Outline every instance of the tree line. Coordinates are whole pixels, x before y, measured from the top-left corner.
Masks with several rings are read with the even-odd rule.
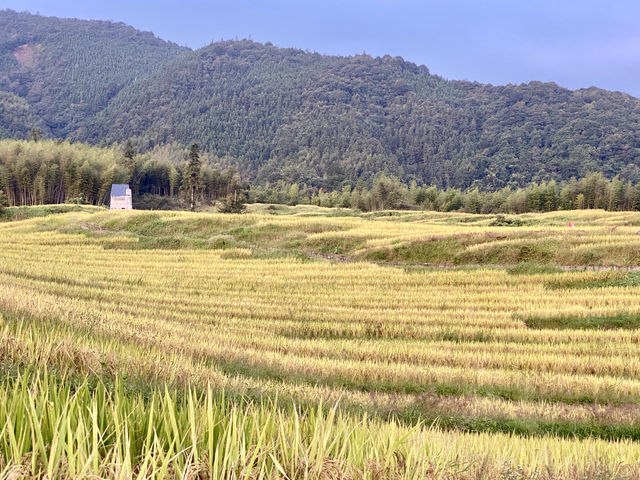
[[[640,210],[640,183],[634,184],[616,177],[607,180],[602,173],[592,173],[582,178],[560,183],[553,181],[531,184],[524,188],[512,188],[506,187],[496,191],[482,191],[477,188],[464,190],[453,188],[445,189],[434,186],[418,185],[415,181],[408,185],[402,182],[398,178],[384,175],[378,176],[369,188],[364,182],[359,182],[353,187],[347,184],[341,190],[327,191],[304,185],[280,183],[272,187],[253,186],[249,196],[250,202],[290,204],[306,203],[327,207],[355,208],[364,211],[408,209],[440,211],[444,212],[461,211],[472,213],[511,213],[544,212],[577,209],[601,209],[613,211]]]
[[[435,210],[444,212],[461,211],[472,213],[518,213],[578,209],[601,209],[615,211],[640,210],[640,182],[634,183],[616,176],[610,179],[598,172],[564,182],[551,181],[531,184],[522,188],[507,187],[493,191],[475,188],[461,189],[402,182],[398,177],[382,174],[368,183],[361,180],[352,185],[344,182],[332,191],[312,185],[279,181],[262,185],[249,185],[230,164],[230,159],[221,159],[201,152],[195,143],[188,150],[175,145],[166,145],[142,154],[137,153],[132,142],[117,146],[99,148],[80,143],[42,140],[35,134],[31,141],[13,140],[0,140],[0,204],[11,206],[69,203],[107,204],[111,185],[115,183],[128,183],[133,191],[135,209],[191,209],[225,200],[222,208],[228,211],[242,211],[242,203],[311,204],[327,207],[355,208],[364,211],[399,209]]]

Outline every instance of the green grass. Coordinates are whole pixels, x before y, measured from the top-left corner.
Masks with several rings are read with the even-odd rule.
[[[535,238],[536,235],[531,235],[531,239],[525,243],[511,244],[501,244],[491,245],[491,239],[487,238],[485,243],[489,243],[487,247],[479,250],[469,251],[465,251],[458,256],[457,261],[459,263],[494,264],[515,264],[527,262],[530,263],[547,264],[554,263],[562,246],[559,241]]]
[[[398,419],[409,426],[421,422],[432,424],[444,429],[452,429],[469,433],[499,433],[519,435],[524,437],[541,436],[554,436],[566,438],[599,438],[613,441],[621,439],[629,439],[640,442],[640,425],[609,424],[592,421],[576,422],[556,422],[530,418],[506,418],[502,417],[451,415],[447,414],[441,415],[436,414],[418,403],[398,415]]]
[[[82,212],[97,213],[105,211],[105,207],[98,207],[86,205],[73,205],[62,204],[58,205],[27,206],[19,207],[0,208],[0,221],[16,221],[39,217],[44,217],[52,215],[61,214],[72,212]]]
[[[640,328],[640,314],[635,314],[619,313],[619,314],[607,316],[586,316],[588,317],[570,315],[543,317],[530,316],[522,319],[528,328],[537,329],[557,329],[561,330],[570,329],[586,330],[591,329],[599,330],[622,329],[627,329],[632,330]]]
[[[370,261],[390,263],[417,264],[450,264],[454,263],[456,258],[464,251],[464,247],[458,238],[434,238],[429,240],[411,242],[399,245],[368,250],[360,255],[360,259]]]
[[[562,269],[553,265],[546,264],[542,264],[537,262],[521,262],[511,267],[507,268],[507,272],[512,275],[525,275],[548,274],[552,274],[562,272]]]
[[[640,272],[606,272],[598,274],[595,278],[579,279],[568,278],[551,280],[546,283],[546,287],[552,289],[587,289],[611,287],[636,287],[640,286]]]
[[[347,254],[365,246],[368,238],[367,237],[353,236],[341,236],[337,237],[327,237],[307,239],[303,241],[303,246],[321,253],[332,254]]]

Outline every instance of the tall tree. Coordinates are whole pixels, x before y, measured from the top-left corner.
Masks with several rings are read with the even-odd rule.
[[[33,127],[29,133],[29,141],[37,142],[41,140],[42,138],[42,132],[40,128],[38,127]]]
[[[133,163],[133,162],[135,155],[135,150],[132,143],[131,139],[128,139],[125,145],[124,152],[124,156],[128,161],[128,163]]]
[[[6,196],[3,191],[3,190],[0,189],[0,212],[1,214],[3,210],[7,205],[8,207],[8,201]]]
[[[186,185],[190,200],[190,208],[193,212],[195,208],[196,196],[201,184],[201,171],[202,163],[199,154],[199,145],[195,143],[191,145],[189,156],[189,160],[186,169],[186,176],[185,174]]]

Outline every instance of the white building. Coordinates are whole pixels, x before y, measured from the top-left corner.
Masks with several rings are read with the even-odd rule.
[[[110,197],[110,210],[132,210],[132,193],[130,188],[128,184],[113,184],[112,187]]]

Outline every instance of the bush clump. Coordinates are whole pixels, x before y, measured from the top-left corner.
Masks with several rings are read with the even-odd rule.
[[[246,210],[246,200],[243,195],[231,194],[219,203],[218,208],[219,213],[228,213],[235,214],[244,213]]]
[[[515,218],[510,218],[500,214],[501,215],[496,215],[495,219],[490,222],[488,226],[522,226],[525,224],[522,220]]]

